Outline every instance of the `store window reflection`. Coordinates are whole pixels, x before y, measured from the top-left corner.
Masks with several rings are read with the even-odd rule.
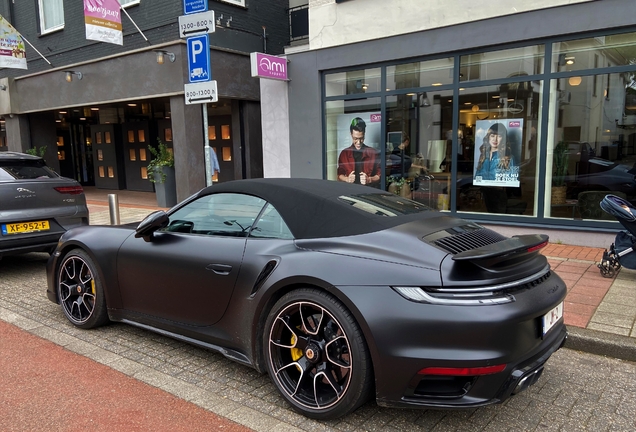
[[[636,52],[636,32],[602,36],[554,43],[552,47],[553,54],[552,67],[552,72],[575,71],[580,71],[593,68],[613,66],[624,66],[633,64]],[[603,91],[604,87],[599,85],[598,80],[600,76],[591,81],[592,87],[598,87],[598,91]]]
[[[460,61],[460,81],[464,82],[482,80],[509,78],[516,75],[534,75],[543,73],[543,60],[545,48],[543,44],[524,47],[485,52],[461,56]]]
[[[603,197],[609,193],[625,198],[634,203],[636,199],[635,163],[636,159],[636,105],[633,99],[636,92],[632,87],[635,72],[584,76],[576,75],[551,81],[550,120],[548,142],[547,170],[549,174],[545,206],[546,216],[556,218],[603,220],[615,220],[603,211],[599,205]]]
[[[325,92],[326,96],[355,95],[381,91],[380,84],[381,68],[375,68],[371,69],[366,69],[329,74],[325,78]]]
[[[385,122],[387,134],[385,148],[385,165],[386,187],[388,191],[425,204],[430,207],[440,210],[449,210],[451,189],[452,131],[453,112],[452,107],[452,90],[434,92],[420,92],[386,97],[387,117]]]
[[[523,81],[466,89],[460,93],[459,108],[460,129],[458,135],[459,149],[458,160],[457,211],[498,214],[508,214],[532,216],[536,214],[537,203],[536,192],[538,186],[537,171],[537,139],[540,128],[539,118],[541,95],[541,81]]]
[[[386,90],[406,89],[419,87],[440,86],[453,83],[453,58],[444,58],[435,60],[387,66],[386,72],[387,76],[386,81]]]

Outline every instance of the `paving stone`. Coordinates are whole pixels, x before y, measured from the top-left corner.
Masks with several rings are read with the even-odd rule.
[[[230,361],[219,354],[164,337],[142,329],[120,324],[114,324],[90,331],[75,328],[67,322],[59,307],[48,301],[44,294],[26,298],[20,294],[26,290],[43,290],[46,285],[44,270],[46,262],[45,254],[27,254],[26,259],[4,258],[0,267],[0,319],[22,325],[27,331],[89,355],[95,360],[130,376],[136,377],[219,415],[224,415],[258,431],[395,431],[547,431],[551,430],[626,431],[636,430],[636,364],[630,362],[564,349],[559,351],[548,361],[544,374],[536,385],[500,405],[456,411],[394,409],[379,407],[372,400],[353,413],[339,420],[328,422],[309,420],[293,411],[276,390],[266,375],[261,375],[251,368]],[[616,309],[617,314],[625,317],[631,306],[615,295],[623,309]],[[603,302],[596,312],[600,318],[608,312]],[[630,292],[621,286],[617,292],[622,295]]]

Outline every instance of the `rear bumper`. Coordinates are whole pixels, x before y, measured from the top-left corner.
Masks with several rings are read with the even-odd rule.
[[[2,236],[0,233],[0,257],[4,256],[20,254],[31,252],[47,252],[51,253],[55,248],[61,236],[69,229],[81,226],[88,225],[88,217],[74,217],[60,220],[51,219],[51,230],[45,232],[21,234],[16,234],[12,236]]]
[[[405,299],[388,287],[337,287],[345,294],[342,298],[355,316],[364,333],[371,353],[376,380],[376,398],[381,406],[450,408],[475,407],[497,403],[533,384],[540,375],[543,366],[550,356],[565,343],[567,331],[562,319],[543,336],[542,317],[564,300],[567,286],[553,273],[539,285],[515,293],[513,302],[499,305],[457,306],[416,303]],[[477,369],[503,367],[500,372],[469,375],[453,374],[453,369]],[[446,370],[442,374],[426,370]]]
[[[57,245],[57,243],[63,232],[58,232],[54,233],[48,233],[44,235],[40,235],[13,239],[0,239],[0,257],[3,256],[13,255],[31,252],[52,252]]]
[[[502,373],[477,377],[464,377],[460,379],[432,382],[426,382],[427,378],[423,376],[415,376],[400,399],[383,398],[378,394],[377,401],[378,405],[388,407],[414,408],[427,407],[440,409],[461,408],[471,408],[500,403],[513,396],[525,390],[538,381],[550,356],[564,345],[567,338],[567,331],[564,325],[551,338],[549,344],[519,363],[510,364]],[[432,390],[427,394],[422,389]]]

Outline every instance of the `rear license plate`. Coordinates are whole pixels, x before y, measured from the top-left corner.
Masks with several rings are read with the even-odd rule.
[[[563,318],[563,302],[562,302],[550,311],[544,315],[542,319],[543,323],[543,335],[545,336],[552,327]]]
[[[30,222],[26,222],[9,224],[3,224],[1,227],[3,235],[9,235],[25,233],[44,231],[48,231],[50,228],[49,221],[34,221]]]

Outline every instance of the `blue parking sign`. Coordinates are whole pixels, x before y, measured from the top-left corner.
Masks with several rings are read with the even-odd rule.
[[[189,14],[207,11],[208,9],[208,0],[183,0],[184,12],[185,14]]]
[[[201,35],[187,38],[187,50],[189,70],[188,74],[190,83],[202,82],[211,80],[210,54],[209,39],[208,34]]]

